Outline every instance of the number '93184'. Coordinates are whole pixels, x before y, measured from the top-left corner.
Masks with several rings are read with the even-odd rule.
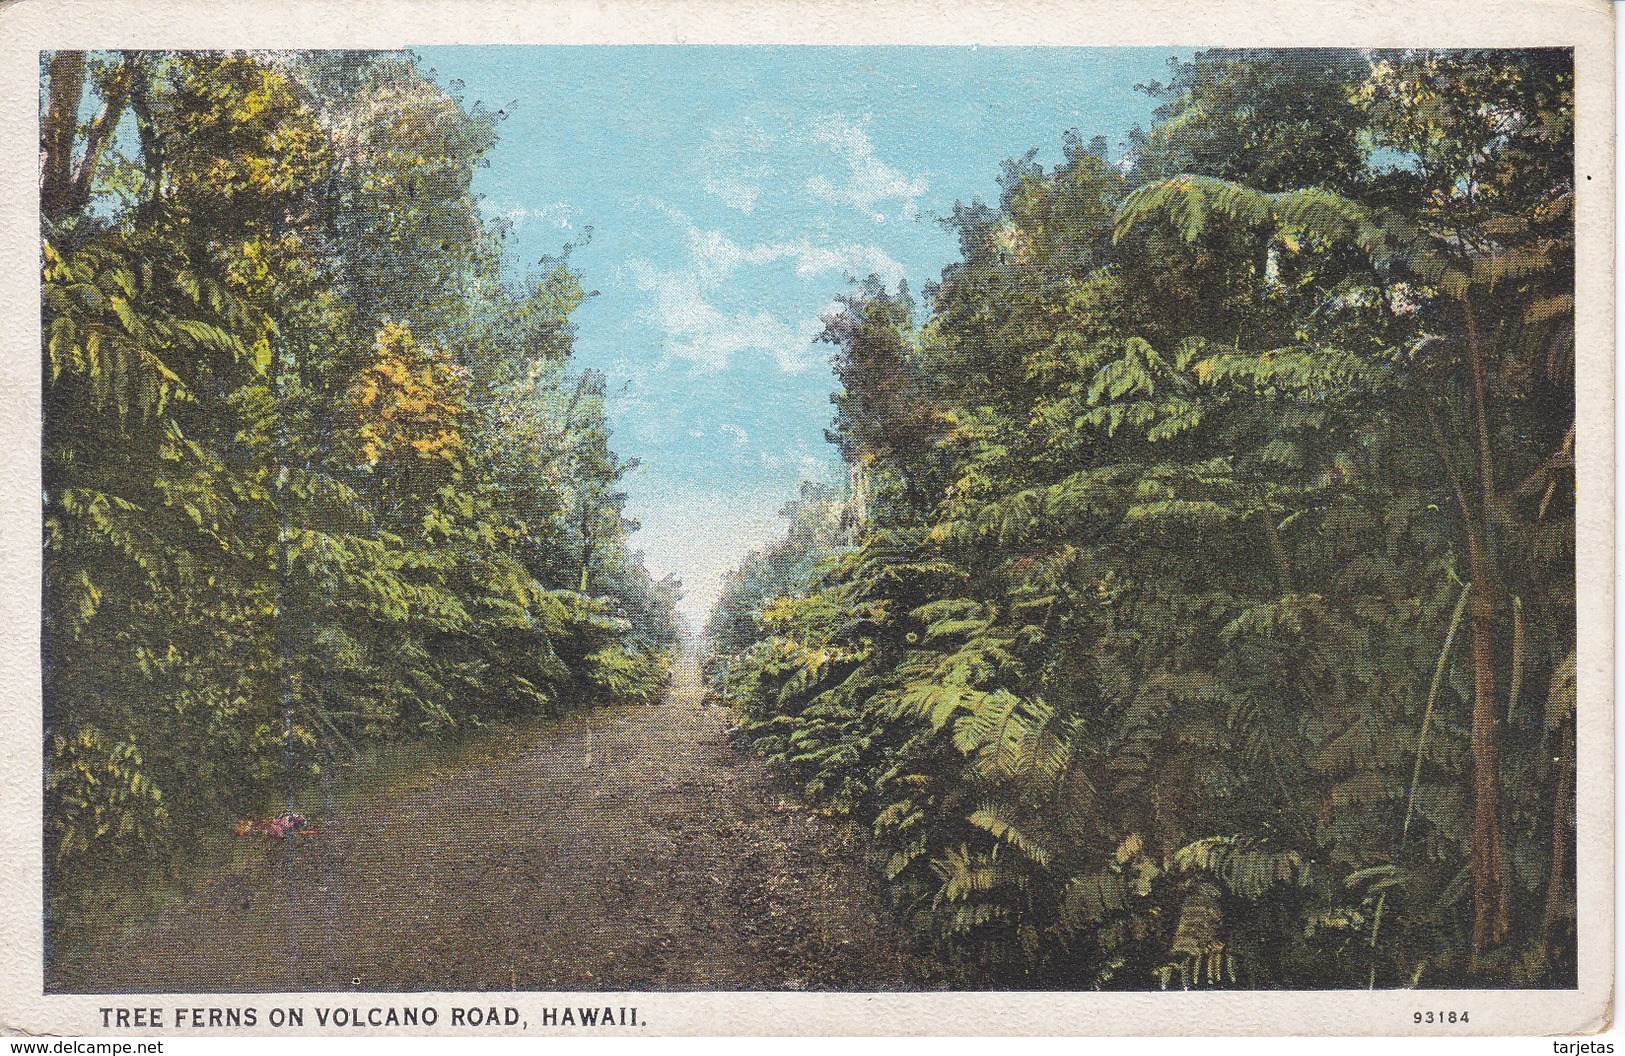
[[[1452,1025],[1469,1023],[1469,1011],[1444,1010],[1436,1011],[1413,1011],[1413,1023],[1422,1025],[1437,1024]]]

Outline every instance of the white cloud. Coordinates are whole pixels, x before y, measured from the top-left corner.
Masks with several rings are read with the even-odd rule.
[[[828,272],[861,279],[875,273],[890,284],[903,277],[904,267],[880,247],[851,241],[819,244],[806,237],[745,247],[717,231],[702,230],[681,212],[668,209],[668,214],[685,227],[690,252],[701,274],[708,283],[720,282],[742,267],[790,262],[799,276],[809,277]]]
[[[729,173],[707,175],[704,179],[703,186],[704,190],[720,199],[725,205],[746,215],[752,212],[761,193],[760,185],[746,181],[738,175]]]
[[[781,243],[771,248],[796,262],[797,274],[812,275],[827,271],[837,272],[857,278],[863,278],[875,273],[888,283],[894,283],[903,276],[903,266],[879,247],[852,242],[845,242],[827,246],[816,245],[804,239],[788,243]]]
[[[748,442],[748,434],[746,430],[734,423],[724,423],[718,427],[719,431],[731,437],[736,446],[742,446]]]
[[[544,224],[559,230],[570,230],[573,226],[571,220],[573,209],[568,203],[560,201],[537,207],[529,207],[516,203],[503,203],[499,205],[482,202],[481,209],[489,218],[505,221],[511,231],[517,231],[528,223]]]
[[[559,229],[572,229],[571,217],[574,211],[568,203],[562,202],[555,202],[534,211],[530,214],[533,219]]]
[[[805,184],[808,192],[825,201],[852,206],[864,212],[877,222],[884,222],[887,214],[878,208],[883,202],[898,201],[903,217],[918,213],[918,200],[927,192],[929,185],[924,177],[909,177],[880,159],[866,131],[843,117],[833,116],[815,122],[810,139],[826,147],[845,164],[847,171],[839,182],[823,175],[811,176]]]
[[[752,213],[763,191],[763,185],[775,174],[772,166],[760,159],[769,157],[779,144],[779,134],[748,122],[733,127],[710,130],[710,144],[701,150],[692,170],[699,174],[704,191],[718,198],[726,206],[747,215]]]
[[[706,370],[723,370],[738,354],[756,350],[770,353],[785,373],[800,373],[809,367],[807,350],[822,328],[816,319],[794,326],[767,312],[724,313],[706,301],[706,291],[698,273],[691,271],[663,272],[641,259],[629,263],[637,288],[655,295],[650,315],[666,336],[665,349],[670,355]]]
[[[741,269],[788,263],[799,276],[814,276],[830,272],[861,278],[874,272],[890,284],[903,276],[903,267],[879,247],[853,242],[820,244],[804,238],[744,247],[717,231],[700,229],[685,213],[665,205],[655,206],[685,230],[689,267],[663,271],[642,258],[627,264],[637,289],[653,295],[647,317],[664,332],[666,353],[706,370],[724,370],[740,353],[768,352],[785,373],[802,373],[820,360],[811,348],[825,326],[821,317],[834,307],[828,303],[820,313],[793,323],[765,311],[726,312],[713,305],[711,296]]]

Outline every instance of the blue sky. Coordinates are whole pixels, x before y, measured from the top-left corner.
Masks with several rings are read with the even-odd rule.
[[[509,218],[515,267],[522,269],[591,231],[591,240],[570,258],[597,296],[578,309],[577,362],[608,375],[615,449],[642,464],[628,477],[629,513],[643,524],[633,543],[657,572],[676,572],[685,582],[684,616],[699,624],[715,599],[721,576],[746,550],[780,534],[777,511],[805,479],[839,481],[839,459],[823,437],[831,417],[831,346],[814,342],[834,298],[870,272],[918,291],[956,256],[954,234],[937,222],[959,200],[994,200],[1001,161],[1038,147],[1040,162],[1057,163],[1065,129],[1106,136],[1115,158],[1130,126],[1149,123],[1152,102],[1134,84],[1166,77],[1169,49],[702,47],[463,47],[415,49],[443,84],[504,113],[499,143],[475,181],[488,215]]]

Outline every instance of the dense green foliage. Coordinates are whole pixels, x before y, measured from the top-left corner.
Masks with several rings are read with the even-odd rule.
[[[1007,164],[998,205],[956,209],[961,256],[926,293],[923,320],[907,292],[862,285],[828,326],[842,388],[833,432],[853,479],[846,501],[803,504],[786,543],[752,559],[730,583],[713,626],[713,681],[756,749],[795,774],[812,801],[868,829],[903,912],[962,982],[1074,988],[1574,985],[1573,79],[1566,51],[1383,54],[1211,52],[1176,66],[1152,127],[1121,167],[1072,135],[1063,165]]]
[[[655,582],[629,547],[618,482],[629,467],[610,450],[602,378],[571,370],[572,312],[587,295],[563,254],[519,284],[501,274],[503,232],[481,218],[470,181],[496,137],[496,115],[464,107],[401,54],[240,55],[148,52],[94,55],[60,52],[42,61],[46,858],[55,896],[152,864],[330,768],[369,743],[429,737],[596,702],[651,699],[661,690],[676,632],[676,582]]]

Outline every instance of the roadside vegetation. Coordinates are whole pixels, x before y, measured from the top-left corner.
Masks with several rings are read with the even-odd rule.
[[[904,917],[962,984],[1073,988],[1574,986],[1575,974],[1574,168],[1572,59],[1552,52],[1206,52],[1173,68],[1154,121],[1120,160],[1074,133],[1054,169],[1022,157],[1005,165],[996,202],[955,208],[961,254],[919,298],[871,279],[851,291],[826,327],[840,383],[832,432],[850,476],[842,491],[809,491],[788,510],[788,538],[747,560],[731,579],[711,622],[710,678],[752,747],[793,775],[811,803],[864,829]]]
[[[462,738],[468,731],[606,703],[656,700],[666,684],[677,633],[675,580],[654,580],[630,545],[619,480],[631,467],[611,449],[602,377],[572,367],[573,311],[590,295],[562,253],[523,276],[503,270],[503,228],[482,216],[470,182],[496,140],[499,114],[462,104],[406,55],[387,53],[242,54],[148,52],[47,54],[41,60],[45,731],[47,912],[54,929],[119,886],[162,885],[237,820],[285,808],[356,760]]]

